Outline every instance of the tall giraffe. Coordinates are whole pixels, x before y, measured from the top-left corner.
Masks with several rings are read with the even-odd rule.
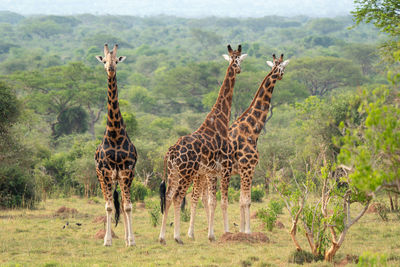
[[[240,65],[242,61],[247,55],[241,53],[241,45],[234,51],[229,44],[228,49],[229,55],[224,55],[224,58],[230,63],[227,69],[225,77],[215,104],[203,123],[194,133],[179,138],[176,144],[170,147],[164,159],[164,165],[168,179],[168,185],[165,189],[165,179],[160,186],[162,206],[164,212],[159,239],[160,243],[165,244],[165,235],[168,211],[172,201],[174,205],[174,238],[177,243],[183,244],[180,235],[180,205],[190,184],[199,177],[207,179],[209,195],[208,204],[209,208],[209,222],[208,237],[210,241],[215,240],[213,225],[214,214],[216,205],[216,200],[217,176],[221,176],[223,181],[229,179],[232,166],[232,161],[230,155],[231,148],[229,142],[228,133],[234,84],[236,76],[241,70]],[[225,209],[227,206],[227,195],[221,197],[226,202]]]
[[[233,164],[231,174],[239,174],[241,178],[240,207],[240,232],[250,233],[250,217],[251,189],[252,179],[255,168],[258,164],[259,154],[257,148],[258,137],[264,126],[270,106],[272,95],[276,81],[282,79],[285,68],[288,64],[289,60],[283,61],[283,53],[278,60],[273,54],[273,62],[267,60],[267,63],[272,69],[263,80],[250,105],[244,112],[232,125],[229,129],[229,137],[232,149],[232,158]],[[199,179],[194,182],[192,194],[191,212],[191,216],[194,215],[198,200],[202,193],[203,202],[207,213],[208,207],[204,200],[209,196],[203,180]],[[229,180],[221,180],[221,195],[227,195],[227,189]],[[188,235],[193,238],[194,234],[194,218],[191,217]],[[227,218],[226,214],[223,219]]]
[[[128,136],[119,107],[116,74],[116,65],[120,62],[124,61],[126,56],[116,57],[118,45],[116,44],[110,53],[107,43],[104,46],[104,57],[100,56],[95,57],[103,64],[108,76],[108,102],[107,106],[108,110],[107,123],[102,142],[97,148],[95,153],[96,171],[106,203],[105,206],[107,218],[107,222],[106,233],[104,239],[104,246],[111,246],[112,242],[111,229],[111,214],[114,207],[115,213],[116,226],[118,223],[120,211],[118,195],[116,188],[119,183],[122,194],[122,209],[125,228],[125,241],[127,246],[131,246],[135,244],[132,228],[132,205],[130,197],[130,188],[134,175],[134,170],[137,159],[136,149]],[[113,184],[115,186],[114,193],[112,193]]]

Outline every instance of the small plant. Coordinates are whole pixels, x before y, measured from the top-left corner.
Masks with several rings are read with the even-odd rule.
[[[257,186],[251,188],[251,200],[254,202],[262,202],[262,198],[264,197],[265,193],[264,189],[261,185],[257,185]]]
[[[149,195],[150,190],[140,182],[135,180],[133,180],[131,188],[131,196],[133,200],[138,201],[142,201],[146,198],[145,197]]]
[[[305,262],[307,263],[311,263],[314,259],[314,257],[312,253],[302,250],[294,250],[289,256],[288,261],[289,263],[304,264]]]
[[[150,200],[145,202],[145,205],[147,209],[150,216],[150,221],[154,228],[155,227],[160,224],[160,211],[161,213],[160,205],[157,203],[153,201]]]
[[[387,257],[385,254],[373,253],[366,251],[359,257],[359,261],[357,266],[366,266],[370,267],[379,266],[386,266],[387,264]]]
[[[267,209],[262,208],[257,211],[257,216],[261,221],[265,223],[265,226],[268,231],[272,231],[275,225],[277,218],[277,214],[269,208]]]
[[[279,200],[271,200],[268,205],[271,210],[276,214],[279,215],[279,214],[283,214],[283,209],[284,205],[285,205],[283,201]]]
[[[181,220],[185,222],[189,222],[190,218],[190,210],[188,208],[184,208],[181,212]]]
[[[230,187],[229,186],[228,193],[228,202],[231,203],[238,202],[240,198],[240,191],[236,191],[234,188]]]

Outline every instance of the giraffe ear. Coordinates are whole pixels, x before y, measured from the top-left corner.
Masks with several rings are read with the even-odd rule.
[[[280,64],[284,67],[285,67],[289,64],[290,60],[286,60],[282,63]]]
[[[243,61],[247,56],[247,54],[244,54],[240,56],[240,61]]]
[[[102,63],[105,63],[103,61],[103,57],[101,56],[95,56],[98,61]]]
[[[221,55],[225,58],[224,59],[228,61],[229,63],[230,61],[231,60],[229,56],[225,54]]]
[[[271,67],[272,69],[274,66],[273,62],[269,61],[266,61],[267,65]]]
[[[118,62],[123,62],[126,58],[126,56],[121,56],[118,58]]]

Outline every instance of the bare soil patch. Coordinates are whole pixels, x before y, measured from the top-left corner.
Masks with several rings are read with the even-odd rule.
[[[285,228],[284,224],[280,221],[276,221],[275,223],[275,227],[279,229],[281,229]]]
[[[58,214],[76,214],[78,213],[77,209],[73,208],[69,208],[64,206],[60,207],[56,212]]]
[[[100,229],[94,236],[94,238],[99,239],[104,239],[104,238],[106,231],[105,229]],[[111,230],[112,236],[112,238],[118,238],[114,232],[115,231]]]
[[[97,216],[99,217],[95,217],[92,222],[95,223],[106,223],[106,218],[107,220],[106,216]]]
[[[259,232],[255,232],[250,234],[242,233],[228,233],[230,232],[223,234],[219,240],[220,243],[235,242],[259,243],[269,243],[269,238],[263,233]]]

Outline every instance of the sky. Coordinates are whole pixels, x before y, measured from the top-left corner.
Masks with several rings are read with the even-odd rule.
[[[68,15],[88,13],[96,15],[101,15],[105,14],[114,15],[124,15],[147,16],[164,14],[182,17],[205,17],[209,16],[230,17],[260,17],[272,15],[285,16],[291,16],[304,15],[314,17],[330,17],[348,15],[350,11],[354,9],[354,0],[243,0],[134,0],[0,0],[0,10],[5,10],[15,12],[23,15],[40,14]]]

